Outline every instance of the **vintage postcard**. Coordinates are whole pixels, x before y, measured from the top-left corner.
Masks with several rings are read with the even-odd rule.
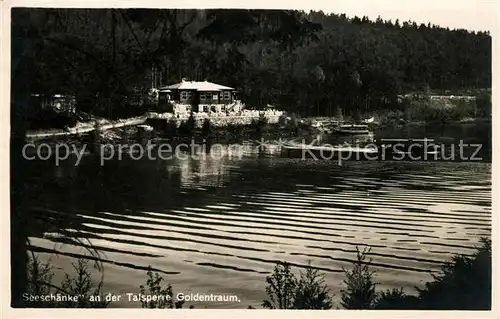
[[[336,316],[330,311],[353,310],[493,310],[492,118],[493,34],[496,23],[493,2],[463,1],[454,8],[428,3],[405,11],[395,3],[350,6],[344,1],[319,8],[159,7],[145,4],[90,7],[84,5],[12,3],[5,6],[10,40],[2,52],[10,52],[6,113],[10,115],[10,150],[9,208],[10,254],[10,308],[67,308],[164,309],[172,314],[226,309],[241,310],[248,316],[273,315],[269,310],[325,310],[314,316]]]

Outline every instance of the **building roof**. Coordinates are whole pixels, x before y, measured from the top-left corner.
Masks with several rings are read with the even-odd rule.
[[[236,89],[229,87],[221,85],[206,81],[183,81],[176,84],[174,84],[161,88],[160,90],[168,89],[185,90],[210,91],[233,90],[235,90]]]

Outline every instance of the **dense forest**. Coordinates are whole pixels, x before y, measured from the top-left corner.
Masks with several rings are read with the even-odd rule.
[[[419,91],[443,92],[447,90],[455,94],[464,90],[491,88],[491,36],[486,32],[472,32],[465,30],[452,30],[433,25],[398,21],[370,20],[366,17],[349,18],[342,14],[275,10],[160,10],[138,9],[29,9],[17,8],[12,10],[12,62],[13,94],[70,94],[76,96],[79,110],[109,116],[134,105],[134,100],[149,89],[177,82],[184,78],[192,80],[207,80],[238,88],[247,106],[259,108],[268,104],[302,115],[333,115],[340,110],[345,113],[394,108],[398,95]]]

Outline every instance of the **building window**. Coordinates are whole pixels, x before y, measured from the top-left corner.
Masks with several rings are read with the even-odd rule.
[[[193,92],[192,91],[188,91],[188,99],[191,99],[193,95]]]
[[[200,100],[205,100],[206,98],[206,97],[205,93],[200,93]]]
[[[188,96],[188,92],[186,91],[182,91],[181,94],[181,100],[187,100]]]
[[[213,96],[213,100],[217,100],[218,98],[218,93],[214,93]]]
[[[230,92],[226,91],[225,93],[224,91],[224,100],[229,100],[231,99]]]
[[[205,94],[206,100],[211,100],[212,98],[212,92],[206,92]]]

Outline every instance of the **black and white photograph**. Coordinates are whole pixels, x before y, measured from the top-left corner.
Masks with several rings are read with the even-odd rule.
[[[497,22],[494,1],[441,1],[434,2],[450,4],[449,10],[432,11],[431,2],[413,3],[414,10],[402,14],[380,1],[361,1],[351,11],[340,7],[302,9],[142,7],[119,7],[15,6],[10,7],[10,47],[3,46],[10,54],[10,99],[5,108],[10,114],[9,151],[10,259],[10,308],[130,308],[176,309],[305,310],[493,310],[492,238],[494,219],[492,214],[493,30]]]

